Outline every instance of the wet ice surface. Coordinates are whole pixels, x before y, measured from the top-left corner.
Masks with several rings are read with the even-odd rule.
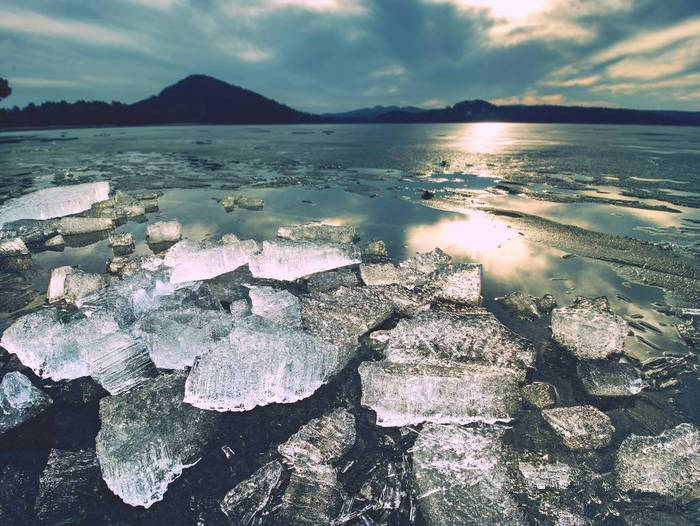
[[[5,432],[0,440],[0,523],[18,524],[82,522],[282,525],[301,524],[518,524],[697,524],[697,427],[697,375],[698,321],[679,310],[698,307],[698,237],[697,138],[689,130],[624,127],[548,127],[486,124],[412,127],[306,127],[310,134],[294,135],[289,127],[154,128],[66,132],[78,141],[37,142],[65,132],[37,132],[0,147],[0,206],[39,188],[109,181],[111,195],[75,217],[19,220],[0,229],[0,329],[4,330],[0,354],[0,380],[18,372],[54,402]],[[67,267],[54,283],[55,303],[43,307],[52,269]],[[611,314],[594,301],[574,304],[576,296],[593,297],[608,297]],[[637,238],[650,244],[593,235],[591,231]]]

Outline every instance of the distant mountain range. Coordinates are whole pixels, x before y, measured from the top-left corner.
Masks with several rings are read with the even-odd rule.
[[[192,75],[164,89],[157,95],[132,104],[94,101],[62,102],[47,102],[40,105],[30,104],[24,108],[0,109],[0,128],[35,127],[152,125],[171,124],[289,124],[314,123],[447,123],[492,121],[542,123],[649,124],[700,126],[700,112],[676,111],[656,111],[587,107],[544,105],[495,105],[483,100],[464,101],[441,109],[425,109],[414,107],[378,106],[339,113],[329,113],[320,115],[301,112],[251,91],[204,75]]]

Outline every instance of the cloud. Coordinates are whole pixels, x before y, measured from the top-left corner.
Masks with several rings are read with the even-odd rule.
[[[365,7],[360,1],[356,0],[257,0],[253,2],[244,0],[242,1],[224,2],[222,5],[225,11],[234,16],[253,17],[261,17],[280,10],[298,10],[321,14],[341,16],[351,16],[360,15],[365,13]]]
[[[544,81],[539,84],[544,86],[557,87],[567,87],[590,86],[596,84],[601,79],[601,75],[593,75],[585,77],[573,78],[566,80],[556,80]]]
[[[154,9],[163,10],[169,10],[177,6],[184,5],[188,0],[125,0],[125,1],[136,4],[146,7]]]
[[[54,79],[40,78],[14,77],[10,77],[8,80],[10,85],[24,87],[54,87],[58,88],[75,87],[80,85],[79,81],[71,80]]]
[[[448,106],[448,102],[443,99],[436,99],[427,99],[420,103],[418,106],[427,109],[439,109]]]
[[[392,65],[373,71],[369,76],[376,77],[396,77],[404,75],[406,72],[405,68],[398,64],[392,64]]]
[[[595,54],[592,58],[592,63],[601,63],[624,57],[652,52],[687,39],[697,39],[700,34],[700,18],[695,18],[671,26],[664,29],[644,32],[617,43],[600,52]]]
[[[136,49],[143,49],[144,42],[134,34],[123,30],[112,29],[102,25],[58,18],[51,18],[35,12],[23,10],[5,10],[0,17],[0,26],[6,30],[15,32],[28,33],[42,37],[58,38],[78,41],[95,45],[115,46]]]
[[[514,105],[518,104],[533,105],[545,105],[552,104],[557,105],[562,104],[566,101],[566,97],[561,94],[540,95],[533,91],[531,91],[519,96],[514,96],[495,99],[491,99],[491,102],[497,105]]]

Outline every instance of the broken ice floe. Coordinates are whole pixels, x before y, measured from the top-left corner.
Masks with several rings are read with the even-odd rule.
[[[52,404],[52,400],[39,389],[35,387],[27,377],[20,372],[14,371],[4,375],[0,384],[0,435],[32,419],[41,413]]]
[[[262,286],[249,286],[249,295],[252,305],[251,309],[253,314],[257,315],[273,323],[289,327],[301,328],[301,307],[299,299],[288,291],[282,290],[276,290],[271,287]]]
[[[419,365],[384,362],[363,362],[359,368],[362,384],[362,405],[375,411],[377,415],[377,424],[381,426],[400,426],[425,422],[441,423],[502,422],[510,421],[520,406],[519,384],[521,376],[511,369],[474,364],[454,364],[449,366]]]
[[[146,231],[146,238],[148,243],[151,244],[174,243],[180,240],[182,236],[182,225],[177,221],[160,221],[148,225]]]
[[[321,223],[322,222],[313,222],[296,225],[283,226],[278,229],[277,234],[279,238],[295,241],[305,241],[324,240],[341,244],[349,244],[355,242],[358,238],[356,228],[350,225],[344,226],[339,226]]]
[[[361,263],[361,254],[359,248],[354,245],[343,245],[317,241],[297,241],[276,240],[262,242],[262,252],[251,257],[249,264],[250,271],[254,277],[284,281],[293,281],[299,278],[320,272]]]
[[[109,198],[109,182],[96,182],[67,186],[63,186],[44,189],[7,201],[0,209],[0,228],[4,224],[12,221],[24,219],[47,219],[66,216],[79,213],[89,209],[92,204]]]
[[[617,354],[623,352],[624,340],[628,331],[628,326],[625,320],[611,312],[607,299],[603,297],[591,300],[583,297],[577,297],[572,305],[552,310],[551,328],[555,341],[581,359],[604,359],[613,354]]]
[[[110,230],[115,226],[111,219],[107,218],[77,217],[66,217],[58,220],[56,223],[57,232],[65,236],[75,236],[84,234],[88,234]]]
[[[342,486],[339,481],[337,469],[332,464],[342,458],[354,444],[356,439],[355,421],[354,416],[344,409],[337,409],[331,413],[310,421],[278,448],[285,461],[291,468],[290,481],[282,497],[281,505],[275,516],[280,524],[315,526],[321,524],[328,524],[336,517],[342,502]]]
[[[89,346],[102,337],[116,332],[119,328],[113,317],[106,315],[63,321],[54,308],[40,310],[23,316],[4,331],[0,344],[10,352],[16,354],[24,365],[31,368],[37,375],[57,381],[64,379],[74,379],[90,374],[87,365],[81,356],[80,349]]]
[[[414,318],[401,320],[394,329],[372,333],[374,338],[384,335],[386,343],[383,349],[383,353],[387,360],[399,363],[413,363],[437,365],[445,365],[470,362],[522,369],[534,366],[535,354],[533,346],[528,341],[512,332],[498,321],[492,313],[478,311],[474,314],[453,314],[446,312],[427,311],[418,315]]]
[[[215,426],[215,414],[200,410],[182,402],[185,378],[183,374],[173,373],[147,381],[136,389],[120,395],[103,398],[100,402],[100,415],[101,427],[96,439],[97,454],[104,479],[109,489],[128,504],[147,508],[162,499],[170,483],[181,475],[184,470],[198,462]]]
[[[582,383],[584,388],[589,395],[597,397],[618,397],[635,395],[642,391],[643,385],[641,377],[636,368],[630,364],[604,360],[579,362],[577,366],[577,374]]]
[[[115,234],[115,233],[110,234],[109,239],[109,244],[115,255],[119,256],[128,254],[134,251],[135,246],[134,244],[133,235],[129,232]]]
[[[279,486],[284,468],[278,461],[272,461],[260,468],[247,479],[241,482],[226,494],[219,505],[221,509],[227,517],[230,524],[245,526],[252,525],[254,520],[264,513],[271,500],[274,490]]]
[[[230,272],[248,263],[258,249],[257,243],[253,240],[217,244],[212,246],[205,246],[186,240],[173,245],[166,254],[164,260],[164,265],[171,268],[170,280],[173,284],[210,279],[225,273]]]
[[[259,405],[294,402],[310,396],[327,381],[338,366],[338,350],[336,346],[304,332],[275,325],[255,315],[237,322],[226,341],[219,342],[197,359],[187,379],[184,402],[205,409],[220,411],[247,411]]]
[[[29,251],[25,243],[21,238],[17,237],[12,239],[4,240],[0,240],[0,258],[6,257],[10,257],[25,256],[29,255]]]
[[[82,297],[93,293],[103,288],[107,284],[102,275],[97,274],[85,273],[78,269],[73,268],[69,266],[64,266],[52,269],[51,276],[47,292],[47,298],[49,303],[54,303],[60,301],[65,301],[70,303],[74,303]]]
[[[564,407],[545,409],[541,412],[544,418],[560,438],[566,447],[573,450],[585,450],[606,448],[610,443],[615,429],[607,415],[595,407],[588,405]]]
[[[504,296],[495,298],[495,300],[501,304],[512,314],[520,319],[529,320],[534,320],[545,314],[550,313],[557,304],[553,296],[549,294],[544,295],[541,299],[521,292],[514,292]]]
[[[460,525],[489,526],[497,524],[503,526],[524,526],[527,522],[525,513],[519,507],[512,494],[514,489],[513,476],[504,457],[504,447],[501,441],[502,430],[496,427],[464,429],[458,426],[427,424],[421,431],[413,448],[414,477],[418,504],[427,523],[432,526],[456,526]]]
[[[80,349],[82,359],[86,362],[90,376],[112,395],[120,394],[134,388],[156,374],[155,368],[143,343],[124,333],[117,332],[106,336]]]
[[[522,389],[523,400],[532,407],[539,409],[544,409],[555,406],[557,399],[556,395],[556,391],[553,385],[543,382],[534,382],[531,384],[525,385]]]
[[[693,424],[683,423],[656,436],[644,436],[630,435],[623,441],[616,455],[615,468],[618,486],[621,491],[651,493],[677,500],[697,498],[700,485],[700,430]]]

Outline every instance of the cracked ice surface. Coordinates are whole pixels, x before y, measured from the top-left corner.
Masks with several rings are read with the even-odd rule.
[[[22,363],[33,370],[39,376],[57,381],[65,379],[70,380],[89,375],[89,371],[87,365],[81,356],[80,349],[89,346],[102,337],[116,332],[119,328],[113,317],[108,315],[97,315],[64,323],[55,309],[43,309],[21,317],[3,333],[0,344],[10,352],[16,354]]]
[[[362,385],[362,405],[377,412],[377,424],[385,427],[400,426],[425,422],[443,423],[502,422],[510,421],[519,407],[520,401],[519,387],[520,375],[511,369],[472,364],[455,364],[448,367],[384,362],[363,362],[359,368]]]
[[[554,340],[575,355],[578,359],[606,359],[609,355],[623,352],[624,341],[628,331],[628,326],[625,320],[611,312],[607,299],[603,297],[591,300],[584,297],[577,297],[571,306],[553,309],[551,319],[551,327]]]
[[[693,424],[683,423],[656,436],[639,436],[632,434],[623,441],[617,453],[615,464],[618,488],[623,491],[654,493],[673,499],[681,499],[696,496],[700,485],[700,430]]]
[[[293,281],[299,278],[320,272],[361,263],[361,251],[356,245],[343,245],[317,241],[296,241],[275,240],[262,242],[262,252],[251,257],[249,264],[250,271],[254,277],[284,281]]]
[[[338,348],[333,345],[299,330],[292,330],[272,324],[256,316],[239,321],[230,333],[228,342],[222,341],[197,359],[187,379],[185,394],[185,402],[204,409],[219,411],[244,411],[272,403],[291,403],[310,396],[322,385],[326,383],[338,365]]]
[[[210,279],[232,271],[248,263],[251,258],[258,250],[257,243],[253,240],[240,241],[205,247],[191,241],[187,240],[178,243],[169,249],[164,259],[164,264],[172,269],[169,281],[174,284]]]
[[[36,219],[43,220],[75,214],[88,210],[95,203],[109,198],[109,182],[96,182],[67,186],[56,187],[44,189],[7,201],[0,209],[0,228],[3,224],[13,221],[23,219]]]
[[[261,514],[272,498],[272,493],[280,483],[284,467],[277,461],[272,461],[258,469],[251,477],[241,482],[226,494],[219,505],[221,509],[227,517],[230,524],[248,526],[252,524],[255,517]]]
[[[145,381],[155,373],[154,366],[143,343],[124,333],[119,332],[109,335],[96,341],[89,346],[81,349],[81,355],[87,364],[91,377],[96,381],[112,395],[120,394],[132,389]]]
[[[148,507],[162,499],[170,483],[181,475],[184,470],[198,462],[215,426],[216,420],[214,414],[199,410],[182,402],[184,374],[175,373],[150,380],[136,389],[124,394],[103,398],[100,402],[100,415],[101,427],[96,439],[96,449],[104,480],[109,488],[127,504]]]
[[[138,320],[130,329],[131,334],[142,339],[145,343],[151,358],[158,368],[173,369],[181,369],[192,366],[195,359],[209,349],[218,341],[226,337],[233,326],[234,321],[231,315],[219,310],[208,310],[193,306],[184,306],[173,309],[160,309],[146,314]]]
[[[526,340],[512,332],[498,321],[492,313],[479,313],[472,315],[459,315],[442,312],[427,311],[413,318],[401,320],[394,329],[387,331],[379,331],[372,336],[386,338],[387,345],[383,350],[386,360],[397,363],[417,363],[429,365],[445,365],[470,362],[522,369],[534,366],[535,354],[533,346]]]
[[[421,431],[413,448],[414,481],[419,505],[429,526],[489,526],[497,524],[501,526],[524,526],[527,522],[524,512],[519,507],[511,494],[514,484],[505,457],[504,447],[501,441],[502,430],[493,427],[467,429],[452,425],[441,425],[427,424]]]
[[[350,225],[340,226],[326,224],[319,222],[310,222],[297,225],[281,226],[276,233],[279,238],[295,241],[324,240],[330,241],[334,243],[352,243],[357,240],[357,232],[355,227]]]
[[[35,387],[27,377],[18,371],[14,371],[6,374],[0,383],[0,435],[13,428],[18,426],[43,412],[46,408],[52,404],[52,400],[39,389]]]
[[[285,326],[297,328],[301,328],[301,306],[298,298],[286,290],[276,290],[271,287],[261,286],[249,286],[249,295],[252,305],[252,313],[266,319],[272,323]]]

